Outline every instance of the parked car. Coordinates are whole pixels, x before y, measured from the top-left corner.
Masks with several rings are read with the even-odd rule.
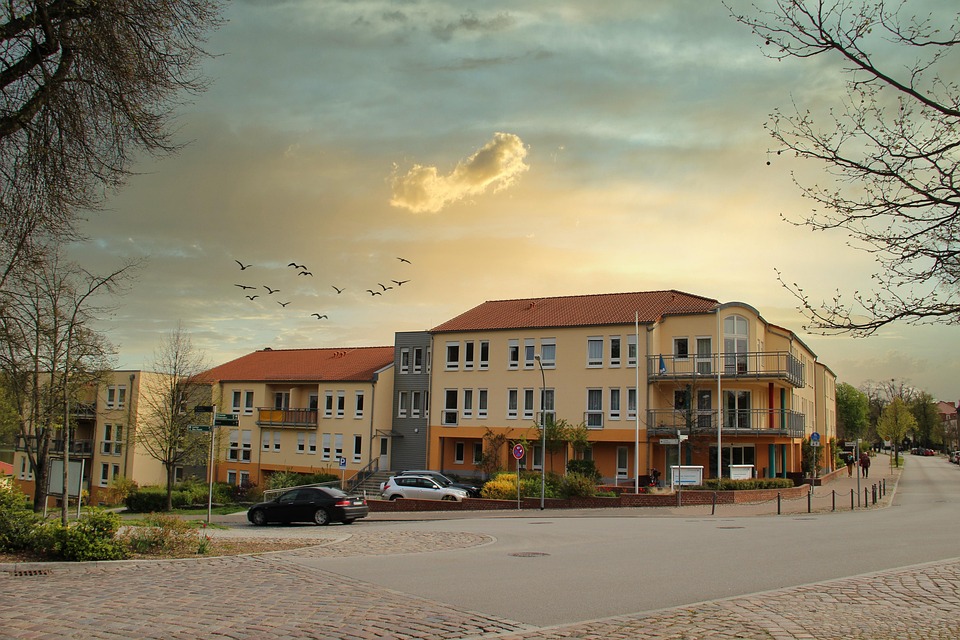
[[[442,486],[448,486],[465,490],[469,497],[477,498],[481,497],[481,488],[473,484],[457,482],[436,471],[426,470],[406,470],[398,473],[393,477],[412,475],[432,478]],[[386,481],[380,485],[381,492],[385,489]]]
[[[253,505],[248,509],[247,517],[250,522],[258,526],[273,522],[285,523],[298,522],[312,522],[318,525],[325,525],[332,521],[349,524],[368,515],[368,505],[363,497],[350,495],[336,488],[318,487],[302,487],[292,489],[271,500]]]
[[[444,486],[431,477],[407,475],[400,475],[389,478],[384,484],[381,494],[384,499],[395,500],[400,498],[457,501],[469,496],[466,490],[450,486]]]

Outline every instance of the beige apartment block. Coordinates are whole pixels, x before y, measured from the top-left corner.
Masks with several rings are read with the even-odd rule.
[[[106,499],[105,493],[114,478],[121,477],[135,481],[140,486],[165,484],[165,472],[162,464],[136,445],[137,428],[151,419],[144,397],[154,393],[163,386],[159,381],[163,374],[132,370],[119,370],[106,373],[97,387],[91,387],[81,400],[70,407],[70,434],[68,456],[72,469],[81,474],[81,489],[88,491],[90,503],[96,504]],[[18,436],[14,458],[14,474],[18,485],[29,495],[34,495],[35,477],[25,452],[26,438]],[[53,440],[51,448],[51,458],[62,463],[64,456],[64,440],[62,436]],[[56,501],[57,497],[49,497],[51,504]]]
[[[574,453],[570,447],[543,457],[536,426],[542,421],[561,420],[588,428],[590,445],[584,457],[593,459],[607,482],[646,481],[656,468],[669,484],[669,469],[678,465],[700,470],[704,478],[729,476],[784,477],[801,472],[801,442],[815,433],[825,449],[835,435],[834,375],[792,331],[767,322],[753,306],[738,302],[726,303],[677,291],[646,292],[488,301],[432,329],[428,463],[431,468],[462,475],[481,475],[480,461],[491,434],[506,434],[509,446],[498,452],[504,468],[516,469],[511,445],[526,444],[527,454],[518,464],[528,469],[562,472]]]
[[[246,481],[262,486],[270,473],[281,471],[308,473],[330,472],[349,479],[362,470],[379,464],[381,455],[387,455],[381,448],[391,430],[394,347],[379,347],[258,350],[205,372],[201,377],[212,384],[218,413],[230,413],[238,417],[238,427],[217,427],[216,479],[238,485]]]

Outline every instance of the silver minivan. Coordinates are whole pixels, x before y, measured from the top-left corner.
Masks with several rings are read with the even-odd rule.
[[[456,501],[460,501],[468,495],[467,491],[450,486],[444,487],[432,478],[421,476],[404,476],[393,476],[384,484],[381,495],[384,499],[394,500],[399,498]]]

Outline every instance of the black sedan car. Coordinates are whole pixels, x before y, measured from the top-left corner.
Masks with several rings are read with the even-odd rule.
[[[272,500],[251,506],[247,513],[248,520],[255,525],[264,525],[271,522],[287,523],[296,522],[312,522],[318,525],[325,525],[331,522],[340,522],[349,524],[368,515],[367,501],[362,497],[349,495],[339,489],[324,487],[302,487],[292,489]]]

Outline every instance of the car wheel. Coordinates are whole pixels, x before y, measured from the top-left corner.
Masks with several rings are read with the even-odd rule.
[[[402,499],[404,497],[403,496],[398,494],[394,494],[389,497],[389,500],[394,501],[398,499]]]
[[[313,519],[314,523],[320,526],[327,525],[330,520],[329,515],[325,509],[320,508],[315,511]]]
[[[251,515],[251,520],[253,524],[257,526],[261,526],[265,525],[267,521],[266,514],[261,510],[255,510]]]
[[[355,519],[347,519],[343,520],[343,522],[344,525],[350,525],[354,523],[355,521]]]
[[[456,501],[456,499],[454,496],[450,495],[446,495],[442,497],[443,502],[444,501]]]

